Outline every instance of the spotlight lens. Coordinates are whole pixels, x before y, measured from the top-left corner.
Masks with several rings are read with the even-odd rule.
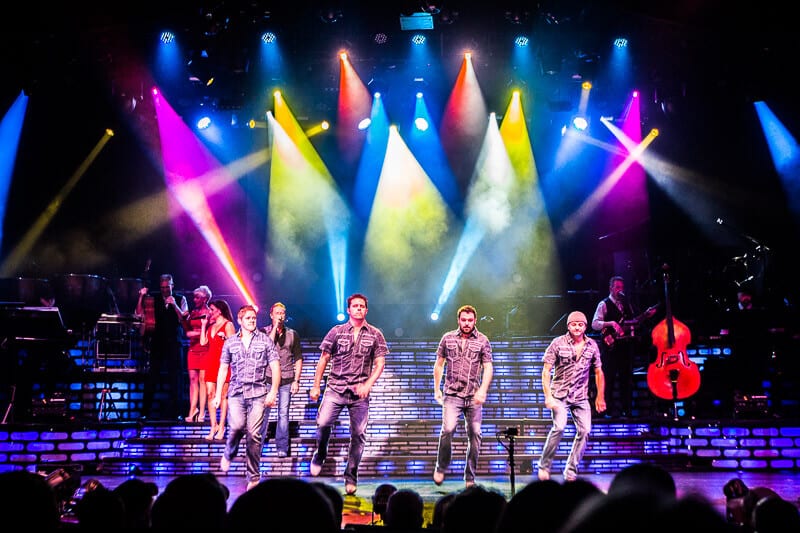
[[[588,126],[588,121],[583,117],[575,117],[573,120],[573,125],[577,130],[582,131],[586,130]]]

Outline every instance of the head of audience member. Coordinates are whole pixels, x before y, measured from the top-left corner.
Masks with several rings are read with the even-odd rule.
[[[421,528],[424,521],[424,503],[422,498],[418,492],[412,489],[400,489],[391,494],[387,502],[384,523],[385,526],[396,529],[407,530],[412,530]]]
[[[569,513],[570,513],[580,504],[592,497],[604,495],[603,491],[594,483],[585,478],[578,478],[562,485],[561,491],[567,504]]]
[[[796,532],[800,531],[800,511],[796,505],[778,496],[766,496],[758,501],[753,508],[751,520],[754,532],[759,533],[777,533],[793,531]]]
[[[578,506],[567,519],[560,533],[592,533],[600,531],[613,531],[617,533],[638,533],[652,527],[654,518],[659,511],[663,499],[651,491],[642,491],[622,490],[614,493],[608,492],[605,496],[591,497]]]
[[[587,533],[599,531],[613,531],[617,533],[634,533],[644,531],[655,533],[674,533],[680,531],[701,531],[705,533],[733,533],[725,518],[709,501],[699,494],[691,494],[678,498],[651,488],[639,491],[629,490],[631,487],[599,497],[595,496],[585,500],[568,519],[561,533]]]
[[[692,493],[671,501],[663,501],[659,514],[654,518],[652,532],[657,533],[674,533],[680,531],[699,531],[705,533],[733,533],[734,529],[731,524],[727,523],[723,514],[715,508],[711,502],[699,493]]]
[[[24,470],[15,470],[0,473],[0,491],[3,495],[0,499],[0,515],[3,519],[3,528],[7,531],[54,531],[60,528],[60,514],[59,505],[54,491],[43,476]]]
[[[262,481],[253,488],[243,493],[235,500],[228,513],[226,530],[240,532],[263,527],[270,531],[283,532],[298,530],[300,525],[304,531],[313,531],[317,533],[340,533],[341,524],[337,522],[329,499],[309,482],[299,478],[285,477],[271,477]]]
[[[342,495],[336,487],[329,483],[321,481],[312,481],[311,485],[315,487],[327,497],[332,507],[335,518],[341,527],[344,517],[344,499]]]
[[[86,492],[78,502],[76,508],[79,527],[82,531],[113,531],[122,529],[125,524],[125,507],[122,499],[119,494],[99,484],[94,490]]]
[[[490,533],[494,531],[497,523],[507,503],[505,496],[497,490],[484,488],[480,485],[473,485],[459,492],[448,506],[444,519],[442,530],[445,533],[460,533],[466,531],[477,533]]]
[[[221,530],[224,526],[227,509],[227,499],[230,491],[211,473],[182,474],[170,481],[154,502],[151,511],[151,517],[152,529],[162,531],[173,531],[191,529]]]
[[[382,522],[385,518],[385,516],[388,500],[391,495],[398,490],[395,485],[388,483],[378,484],[372,496],[373,513],[377,515]]]
[[[151,482],[146,482],[137,478],[132,478],[126,480],[115,488],[114,491],[122,500],[125,508],[125,527],[131,529],[143,529],[150,528],[150,514],[153,502],[158,493],[158,488],[156,484]]]
[[[607,492],[609,495],[616,494],[626,491],[649,491],[664,497],[669,497],[673,499],[677,497],[677,488],[672,474],[664,468],[654,463],[642,462],[626,466],[614,475]]]
[[[511,497],[504,509],[497,526],[497,533],[521,533],[530,531],[531,525],[535,521],[537,532],[546,533],[558,531],[567,517],[565,498],[563,492],[565,487],[553,479],[541,481],[537,479],[525,486]]]
[[[428,527],[432,529],[436,529],[441,530],[443,527],[444,517],[449,506],[452,501],[456,496],[458,492],[450,492],[439,497],[434,504],[431,521]]]

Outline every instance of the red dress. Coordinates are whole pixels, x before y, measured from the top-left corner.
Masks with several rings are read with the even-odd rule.
[[[220,359],[224,340],[223,336],[227,325],[230,321],[224,320],[222,327],[218,330],[217,334],[212,336],[211,332],[211,328],[207,328],[206,334],[208,339],[208,351],[206,357],[206,381],[216,382],[220,364]],[[231,372],[229,367],[225,382],[230,382]]]
[[[200,345],[200,335],[190,338],[187,354],[187,368],[190,370],[200,370],[205,369],[209,345]],[[203,314],[207,314],[207,310],[197,309],[192,311],[187,321],[191,330],[200,332],[202,328],[202,324],[199,317]]]

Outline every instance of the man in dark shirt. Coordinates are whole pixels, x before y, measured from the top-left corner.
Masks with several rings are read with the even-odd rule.
[[[607,400],[610,416],[626,417],[633,414],[633,377],[635,353],[643,348],[640,341],[642,334],[639,327],[643,321],[653,316],[657,308],[651,307],[639,316],[635,316],[636,310],[625,293],[625,282],[621,276],[612,276],[609,281],[609,295],[598,303],[591,324],[592,328],[600,332],[601,342],[599,344],[602,355],[603,371],[605,376]],[[617,410],[614,400],[615,390],[618,394],[619,406]]]
[[[298,393],[303,361],[300,338],[295,330],[286,326],[286,306],[280,302],[276,302],[271,306],[269,315],[272,323],[262,329],[274,342],[278,351],[281,370],[279,376],[273,376],[271,368],[267,368],[267,380],[270,385],[275,378],[280,381],[279,387],[275,433],[275,445],[278,457],[285,458],[289,453],[289,418],[291,397]],[[269,419],[271,409],[267,408],[264,415],[264,442],[267,442]]]
[[[443,413],[436,464],[432,480],[440,486],[451,463],[452,437],[457,425],[459,416],[463,414],[468,438],[467,457],[464,473],[464,480],[467,487],[474,485],[474,481],[482,438],[481,426],[482,420],[482,410],[493,375],[492,350],[488,338],[476,329],[476,309],[470,305],[464,305],[458,309],[457,315],[459,328],[444,334],[439,343],[434,370],[434,398],[442,405]],[[440,386],[444,375],[444,391]]]
[[[314,382],[309,392],[312,401],[317,401],[320,396],[322,376],[330,362],[331,368],[326,387],[317,415],[317,447],[310,464],[311,476],[318,476],[327,457],[328,445],[334,423],[344,408],[348,410],[350,421],[350,439],[347,462],[344,473],[346,494],[351,495],[357,491],[358,469],[364,451],[369,413],[369,395],[372,387],[382,373],[389,350],[381,330],[367,323],[368,300],[366,296],[357,293],[347,297],[349,321],[333,327],[325,336],[320,346],[321,354],[315,370]]]
[[[186,297],[174,293],[174,282],[172,274],[162,274],[159,280],[159,293],[149,297],[148,287],[143,287],[140,291],[135,313],[143,318],[142,327],[144,336],[149,343],[148,371],[144,386],[142,412],[143,416],[153,418],[156,412],[154,405],[155,392],[160,386],[163,403],[158,411],[162,418],[174,419],[179,416],[180,409],[179,402],[185,394],[184,379],[185,372],[183,341],[185,336],[181,321],[188,310]]]

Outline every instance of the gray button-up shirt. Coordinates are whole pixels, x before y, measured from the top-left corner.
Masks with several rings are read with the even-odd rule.
[[[551,392],[553,397],[568,403],[573,403],[587,399],[590,370],[602,368],[601,358],[599,348],[595,340],[589,337],[585,337],[586,340],[583,351],[579,358],[575,352],[573,342],[569,333],[553,339],[543,355],[543,362],[553,365],[554,373],[551,382]]]
[[[327,387],[340,394],[344,394],[348,389],[355,394],[356,385],[366,381],[371,374],[374,359],[386,356],[389,352],[385,338],[381,330],[365,322],[360,330],[358,338],[354,339],[353,334],[353,327],[349,321],[335,326],[326,334],[320,345],[320,350],[331,354],[330,363],[331,367],[327,382]]]
[[[437,357],[446,358],[445,379],[443,393],[447,395],[453,395],[463,398],[471,398],[480,386],[481,382],[483,363],[492,363],[492,350],[488,337],[474,329],[468,338],[462,338],[460,329],[446,332],[441,339],[437,349]]]
[[[256,330],[247,349],[242,341],[241,331],[227,339],[222,347],[221,362],[230,365],[231,377],[228,393],[230,396],[241,395],[245,398],[255,398],[266,395],[269,391],[267,383],[267,369],[271,361],[279,359],[279,354],[272,340],[262,331]]]

